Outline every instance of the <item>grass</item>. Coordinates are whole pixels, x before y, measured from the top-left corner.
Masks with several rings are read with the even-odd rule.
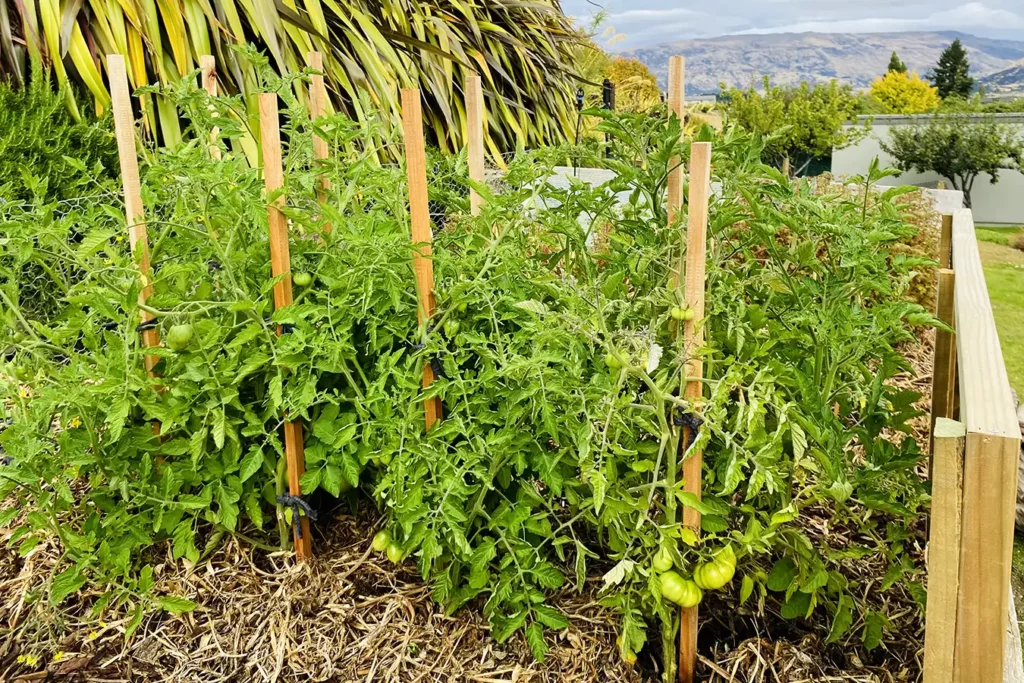
[[[1024,226],[1015,226],[993,225],[980,224],[976,226],[976,235],[979,242],[1003,245],[1008,247],[1011,239],[1020,233],[1024,232]]]
[[[1011,385],[1024,399],[1024,252],[1008,246],[1009,238],[1023,229],[1018,227],[1009,229],[978,228],[979,248],[1005,364]]]

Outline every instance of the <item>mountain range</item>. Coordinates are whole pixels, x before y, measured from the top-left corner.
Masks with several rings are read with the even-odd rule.
[[[669,56],[681,54],[686,57],[686,90],[688,94],[717,93],[720,82],[729,87],[744,87],[761,82],[761,77],[767,73],[775,84],[795,84],[805,80],[813,83],[837,79],[858,89],[870,86],[871,81],[885,73],[891,53],[894,49],[910,70],[926,75],[935,65],[940,54],[955,38],[959,38],[967,50],[973,76],[983,83],[984,77],[1006,71],[999,79],[1001,87],[1008,87],[1019,79],[1024,87],[1024,64],[1016,63],[1024,59],[1024,41],[990,39],[952,31],[930,32],[856,33],[797,33],[728,35],[713,38],[686,40],[623,51],[623,56],[634,57],[647,65],[658,79],[662,87],[666,87]]]

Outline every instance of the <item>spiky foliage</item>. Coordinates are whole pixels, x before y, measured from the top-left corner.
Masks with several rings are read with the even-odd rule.
[[[64,94],[52,90],[46,80],[39,76],[26,88],[14,88],[0,81],[0,223],[3,223],[5,202],[68,200],[85,196],[102,190],[102,180],[111,177],[117,166],[116,147],[109,120],[96,121],[84,110],[81,121],[75,121],[66,109]]]
[[[123,53],[129,65],[129,77],[133,87],[174,81],[198,68],[198,56],[212,53],[217,59],[222,89],[250,95],[263,87],[252,64],[230,48],[252,43],[267,53],[276,73],[297,72],[308,65],[308,51],[321,51],[333,106],[357,120],[383,115],[394,128],[400,124],[400,87],[418,87],[423,91],[425,127],[442,150],[462,147],[465,124],[462,88],[466,74],[475,70],[483,76],[492,152],[561,138],[574,114],[572,107],[571,49],[578,36],[556,0],[305,0],[298,4],[292,0],[143,0],[127,2],[100,0],[0,0],[0,69],[20,81],[32,65],[51,70],[60,84],[76,79],[90,90],[100,110],[110,103],[102,72],[105,53]],[[159,129],[165,141],[172,142],[180,135],[174,108],[160,96],[150,103],[144,96],[142,105],[149,129]],[[77,116],[76,102],[69,99],[69,106]]]

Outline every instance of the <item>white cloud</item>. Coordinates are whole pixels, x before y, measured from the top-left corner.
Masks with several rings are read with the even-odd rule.
[[[617,38],[602,42],[613,43],[617,49],[733,33],[832,32],[880,32],[924,30],[960,30],[982,36],[1024,39],[1024,3],[1020,0],[905,0],[898,3],[886,0],[731,0],[714,4],[695,0],[562,0],[562,7],[568,14],[583,18],[602,10],[606,12],[605,26],[613,28]]]
[[[961,6],[937,12],[921,18],[902,18],[870,17],[851,19],[820,19],[764,28],[752,28],[736,32],[742,34],[817,32],[877,32],[944,29],[968,30],[980,28],[1017,29],[1024,29],[1024,17],[1007,10],[989,8],[979,2],[971,2]]]

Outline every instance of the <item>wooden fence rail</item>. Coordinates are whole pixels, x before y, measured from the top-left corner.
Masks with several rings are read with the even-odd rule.
[[[1018,464],[1021,438],[981,264],[971,211],[963,208],[945,220],[941,245],[950,244],[952,269],[939,271],[937,313],[945,320],[951,310],[955,335],[938,333],[932,391],[933,419],[933,511],[929,545],[929,577],[924,679],[926,683],[990,683],[1022,680],[1019,638],[1006,639],[1017,623],[1011,610],[1010,577]],[[940,265],[946,265],[945,253],[940,253]]]

